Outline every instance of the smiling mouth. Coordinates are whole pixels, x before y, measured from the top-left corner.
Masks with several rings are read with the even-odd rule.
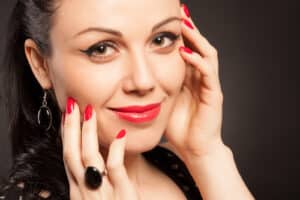
[[[156,104],[151,104],[144,106],[136,106],[138,105],[124,107],[118,108],[110,108],[120,119],[135,123],[140,123],[149,122],[153,120],[157,117],[160,112],[161,107],[161,103],[154,103]]]

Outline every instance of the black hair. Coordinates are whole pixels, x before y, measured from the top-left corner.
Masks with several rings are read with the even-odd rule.
[[[42,190],[48,190],[51,194],[52,198],[59,199],[69,199],[69,190],[67,178],[64,167],[62,155],[62,144],[59,133],[61,114],[57,104],[54,92],[50,92],[52,95],[47,100],[48,105],[52,112],[53,118],[51,129],[47,131],[37,125],[37,114],[39,109],[42,104],[42,99],[44,91],[35,78],[30,67],[25,55],[24,46],[25,39],[31,38],[37,45],[39,50],[44,56],[51,56],[51,47],[49,33],[54,21],[54,14],[58,6],[57,0],[18,0],[13,9],[8,25],[8,30],[6,38],[6,45],[1,72],[3,76],[3,99],[7,109],[7,114],[9,124],[8,133],[11,139],[12,149],[13,165],[5,183],[1,186],[2,190],[6,190],[20,183],[24,183],[23,195],[23,199],[37,199],[37,194]]]

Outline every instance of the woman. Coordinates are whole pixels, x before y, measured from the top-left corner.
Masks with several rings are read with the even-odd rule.
[[[15,6],[10,24],[6,62],[4,66],[5,78],[10,84],[6,90],[11,123],[10,128],[13,144],[14,165],[7,184],[3,188],[3,198],[12,198],[35,199],[39,198],[58,199],[119,199],[126,200],[151,199],[254,199],[237,171],[231,150],[222,141],[221,134],[223,97],[219,80],[217,51],[200,33],[193,22],[186,6],[175,0],[154,0],[148,1],[130,0],[85,0],[64,1],[60,0],[19,0]],[[163,135],[167,139],[167,143],[159,143]]]

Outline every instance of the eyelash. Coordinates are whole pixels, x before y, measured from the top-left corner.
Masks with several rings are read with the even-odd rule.
[[[99,51],[101,47],[104,52],[107,51],[107,47],[110,48],[112,48],[117,51],[117,46],[114,42],[107,40],[108,41],[103,41],[98,43],[94,45],[93,45],[87,49],[81,51],[90,57],[92,57],[95,52]],[[156,39],[161,38],[166,39],[164,38],[170,39],[171,43],[171,44],[162,48],[166,48],[172,46],[175,42],[175,41],[179,39],[180,35],[181,34],[175,34],[171,32],[163,32],[156,35],[156,37],[151,41],[154,43]],[[105,57],[110,57],[108,56],[100,56],[98,57],[103,57],[105,60]]]
[[[94,53],[95,52],[96,52],[102,47],[106,47],[104,48],[109,47],[115,49],[117,48],[115,44],[113,42],[109,41],[103,41],[101,42],[96,44],[90,47],[86,50],[81,51],[90,57],[92,57]],[[104,50],[106,50],[105,48]],[[105,57],[104,55],[103,57]]]
[[[163,32],[159,34],[151,41],[154,42],[154,40],[160,37],[165,38],[166,38],[170,39],[172,43],[171,44],[171,45],[166,46],[168,47],[174,44],[177,39],[179,39],[180,35],[181,34],[177,34],[177,35],[171,32]]]

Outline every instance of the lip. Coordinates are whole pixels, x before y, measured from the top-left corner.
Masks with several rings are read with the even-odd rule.
[[[151,104],[143,106],[137,105],[130,106],[124,107],[114,108],[110,108],[118,117],[124,120],[135,123],[142,123],[151,121],[155,119],[158,115],[160,113],[161,103],[154,103],[156,104]]]

